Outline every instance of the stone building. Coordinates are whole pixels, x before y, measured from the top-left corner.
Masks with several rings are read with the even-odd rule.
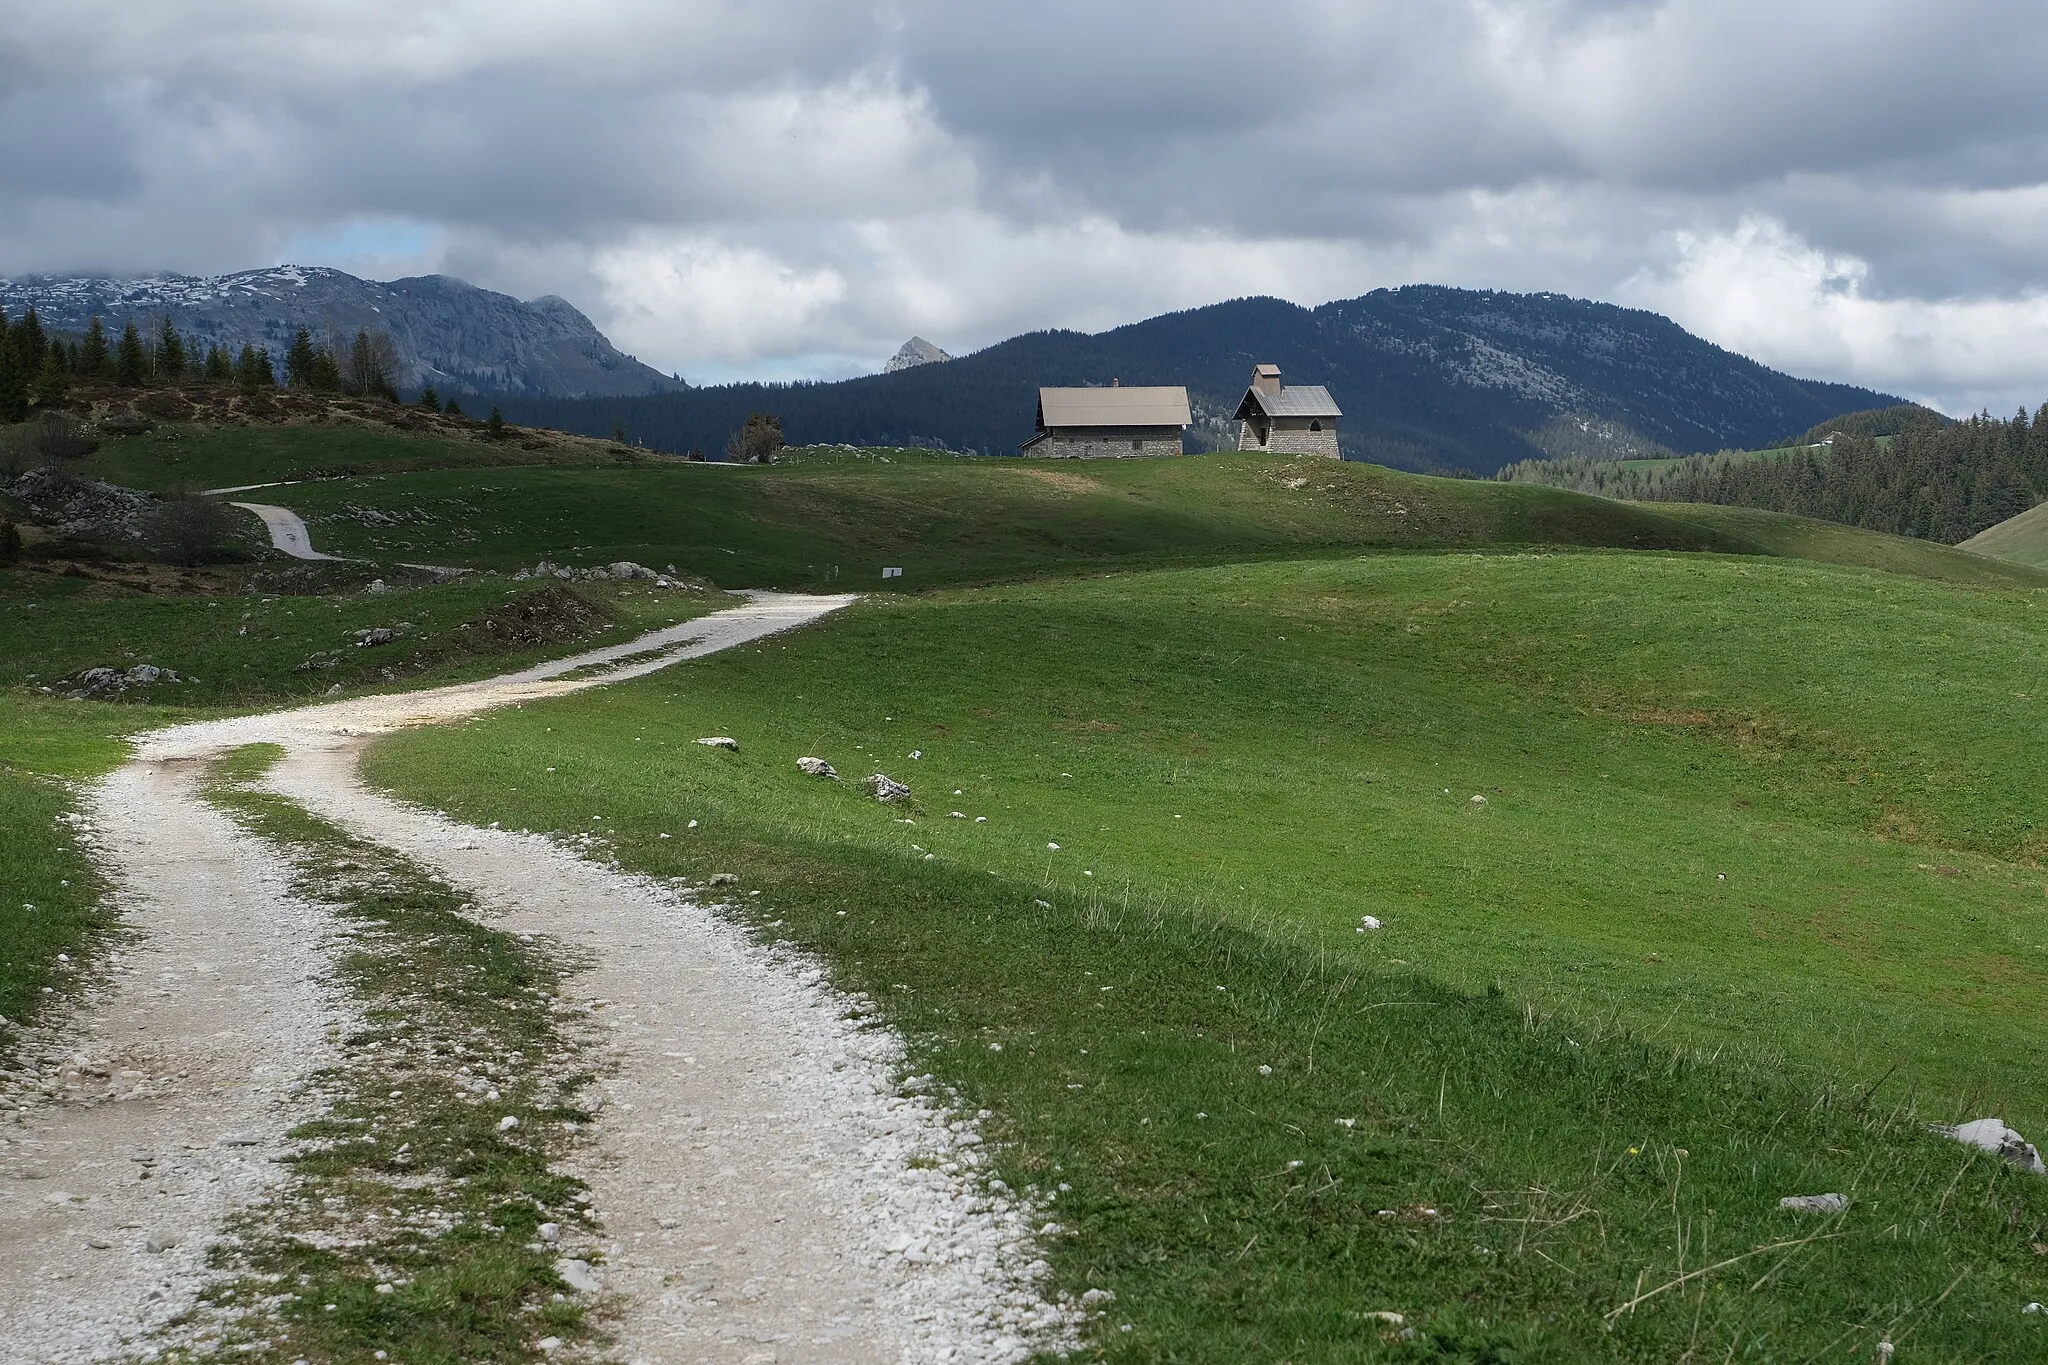
[[[1342,413],[1323,386],[1283,386],[1279,368],[1268,363],[1254,366],[1252,383],[1234,415],[1241,424],[1238,449],[1342,459],[1337,438],[1337,422]]]
[[[1040,388],[1037,416],[1037,434],[1019,449],[1024,456],[1044,458],[1089,458],[1181,455],[1183,431],[1192,418],[1185,387],[1124,387],[1113,385],[1107,388]]]

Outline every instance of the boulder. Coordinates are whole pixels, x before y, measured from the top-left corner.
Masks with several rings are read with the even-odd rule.
[[[822,778],[835,779],[839,776],[831,765],[821,758],[806,756],[798,758],[797,765],[800,770],[809,775]]]
[[[738,752],[740,747],[736,739],[728,736],[712,736],[697,739],[695,743],[702,746],[722,748],[734,752]]]
[[[1934,1125],[1934,1131],[1998,1157],[2019,1168],[2035,1174],[2048,1174],[2037,1148],[1997,1118],[1985,1118],[1952,1127]]]
[[[1788,1211],[1825,1214],[1842,1212],[1848,1207],[1849,1201],[1846,1195],[1839,1193],[1827,1193],[1818,1195],[1788,1196],[1780,1199],[1780,1208]]]
[[[870,776],[866,782],[868,790],[877,800],[892,803],[908,799],[911,795],[911,789],[906,785],[896,781],[884,774],[877,773]]]

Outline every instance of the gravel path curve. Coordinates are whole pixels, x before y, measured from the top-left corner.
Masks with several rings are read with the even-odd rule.
[[[1074,1316],[1037,1294],[1031,1210],[977,1180],[981,1146],[972,1118],[948,1113],[937,1098],[899,1093],[901,1040],[860,1017],[866,1005],[831,992],[816,965],[752,939],[676,888],[612,871],[539,837],[472,829],[369,792],[354,774],[364,737],[629,677],[807,623],[853,599],[757,593],[749,604],[613,647],[482,682],[188,726],[149,735],[109,786],[155,783],[150,800],[188,821],[215,821],[214,838],[240,860],[255,903],[224,905],[168,887],[121,810],[105,813],[122,881],[183,905],[211,933],[231,932],[220,912],[318,956],[317,912],[288,904],[266,855],[193,800],[179,773],[194,759],[259,740],[286,747],[271,784],[324,817],[438,868],[505,926],[587,949],[595,964],[570,985],[591,1007],[589,1027],[609,1061],[604,1106],[583,1160],[601,1217],[604,1293],[615,1295],[625,1360],[639,1362],[1011,1361],[1066,1338]],[[15,1264],[73,1265],[56,1254],[77,1212],[49,1213],[30,1203],[20,1237],[0,1230],[0,1351],[55,1340],[41,1315],[18,1314],[11,1286],[35,1281]],[[333,1007],[313,988],[318,962],[305,962],[291,982],[297,1017],[265,1024],[317,1042]],[[159,1009],[124,973],[95,1016],[160,1034]],[[92,1313],[130,1335],[157,1317],[141,1302],[107,1302],[95,1286]],[[266,1091],[268,1129],[238,1109],[234,1138],[283,1131],[293,1116]],[[109,1187],[105,1219],[144,1226],[144,1197]],[[112,1121],[95,1159],[124,1162],[139,1139]],[[260,1179],[229,1184],[211,1218],[260,1191]],[[189,1301],[197,1275],[151,1287],[171,1301]],[[315,1065],[311,1054],[279,1056],[281,1083]],[[262,1150],[216,1147],[227,1125],[209,1113],[208,1153]],[[158,925],[138,914],[147,953],[162,939]],[[71,1359],[42,1348],[19,1359]],[[84,1291],[52,1279],[58,1299]],[[185,848],[192,836],[169,833],[170,847]]]
[[[263,520],[270,534],[274,548],[290,556],[304,560],[333,561],[339,557],[314,550],[309,531],[302,518],[288,509],[279,506],[249,502],[233,502],[228,505],[250,511]]]

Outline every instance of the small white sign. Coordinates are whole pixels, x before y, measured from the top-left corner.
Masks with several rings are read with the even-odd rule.
[[[882,570],[882,577],[886,579],[902,577],[904,570],[900,567],[884,567]]]

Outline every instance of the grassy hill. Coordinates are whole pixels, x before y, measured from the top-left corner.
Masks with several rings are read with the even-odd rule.
[[[2036,568],[2048,568],[2048,503],[2043,503],[1997,524],[1962,542],[1957,548],[2004,562]]]
[[[734,870],[759,897],[737,913],[817,954],[913,1038],[914,1061],[998,1116],[1006,1180],[1059,1189],[1058,1283],[1118,1292],[1095,1343],[1106,1360],[1664,1360],[1740,1355],[1862,1358],[1895,1333],[1932,1359],[2018,1358],[2041,1344],[2021,1306],[2047,1292],[2048,1184],[1954,1150],[1921,1125],[1997,1112],[2031,1133],[2048,1125],[2036,1078],[2048,1060],[2048,886],[2038,868],[2048,797],[2010,776],[2044,762],[2041,596],[1783,561],[1657,554],[1435,553],[1133,573],[875,599],[806,632],[615,689],[384,741],[371,758],[375,779],[466,819],[603,837],[629,868],[695,880]],[[910,782],[918,803],[906,812],[796,771],[800,753]],[[1851,1212],[1822,1222],[1780,1212],[1783,1194],[1845,1191]],[[1409,1346],[1365,1314],[1397,1310],[1418,1335]],[[1629,1312],[1633,1296],[1732,1260]],[[703,733],[736,735],[738,755],[692,744]]]
[[[903,566],[908,589],[1053,571],[1386,549],[1543,545],[1788,554],[1969,582],[2027,584],[2034,571],[1872,533],[1823,531],[1803,520],[1679,505],[1632,506],[1542,486],[1420,477],[1373,466],[1232,453],[1166,461],[1104,461],[1080,465],[957,457],[918,451],[811,448],[768,468],[694,464],[583,438],[519,431],[499,442],[447,421],[415,432],[347,414],[320,423],[232,426],[168,423],[145,434],[110,440],[77,467],[85,474],[148,489],[293,482],[261,494],[304,515],[320,547],[377,562],[420,561],[511,571],[545,558],[585,564],[631,559],[698,575],[725,586],[881,586],[881,567]]]

